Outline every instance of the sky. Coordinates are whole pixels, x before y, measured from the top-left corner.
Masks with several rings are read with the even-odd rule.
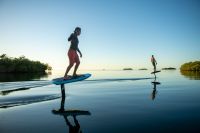
[[[151,55],[154,55],[158,63],[158,68],[169,67],[174,67],[179,68],[183,63],[200,59],[200,0],[111,0],[0,0],[0,54],[6,54],[12,57],[18,57],[23,55],[32,60],[38,60],[42,62],[47,63],[55,70],[60,69],[66,69],[68,62],[67,52],[70,45],[67,39],[77,26],[81,27],[82,31],[79,37],[79,48],[83,55],[81,62],[80,69],[122,69],[126,67],[130,67],[134,69],[143,68],[153,69],[150,61]]]

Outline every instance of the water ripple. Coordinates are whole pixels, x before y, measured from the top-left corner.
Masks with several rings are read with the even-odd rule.
[[[11,97],[5,97],[1,99],[0,97],[0,108],[7,108],[17,106],[29,104],[36,103],[40,102],[45,101],[53,100],[61,97],[61,95],[59,94],[44,94],[40,95],[31,95],[23,96],[17,97],[19,96]]]
[[[6,82],[0,83],[0,91],[6,91],[19,89],[24,88],[31,88],[44,86],[52,84],[52,82],[50,81],[22,81],[18,82]]]

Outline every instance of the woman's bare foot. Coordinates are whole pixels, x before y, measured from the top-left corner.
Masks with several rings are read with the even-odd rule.
[[[65,76],[64,75],[63,80],[65,80],[71,79],[71,76],[67,76],[69,75]]]
[[[74,73],[73,78],[76,78],[82,75],[79,74],[75,74]]]

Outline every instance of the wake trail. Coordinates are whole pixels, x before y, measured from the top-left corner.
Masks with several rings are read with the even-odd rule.
[[[50,85],[52,84],[52,80],[43,80],[45,81],[41,80],[42,81],[38,80],[40,81],[28,81],[12,82],[4,82],[0,83],[0,92],[6,91],[10,91],[14,90],[30,88],[40,87]],[[86,80],[80,81],[82,82],[84,81],[84,83],[95,83],[112,82],[129,81],[145,80],[152,79],[154,78],[148,77],[146,78],[116,78],[100,79],[96,79]]]
[[[45,86],[53,84],[52,83],[52,82],[48,80],[44,80],[46,81],[28,81],[12,82],[6,82],[0,83],[0,91],[6,91],[18,89],[27,88],[32,88]]]

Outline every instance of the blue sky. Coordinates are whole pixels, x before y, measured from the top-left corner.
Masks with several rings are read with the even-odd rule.
[[[68,36],[73,32],[75,27],[79,25],[82,29],[82,33],[79,37],[79,47],[83,55],[81,59],[81,69],[120,69],[126,67],[139,68],[143,67],[148,68],[152,68],[150,60],[151,55],[154,54],[157,60],[159,68],[172,66],[173,67],[179,67],[183,63],[200,59],[200,1],[196,0],[108,0],[27,0],[0,0],[0,54],[4,53],[10,56],[17,57],[24,55],[28,58],[34,60],[39,60],[43,62],[48,63],[55,69],[66,69],[68,62],[67,52],[70,44],[67,40]]]

